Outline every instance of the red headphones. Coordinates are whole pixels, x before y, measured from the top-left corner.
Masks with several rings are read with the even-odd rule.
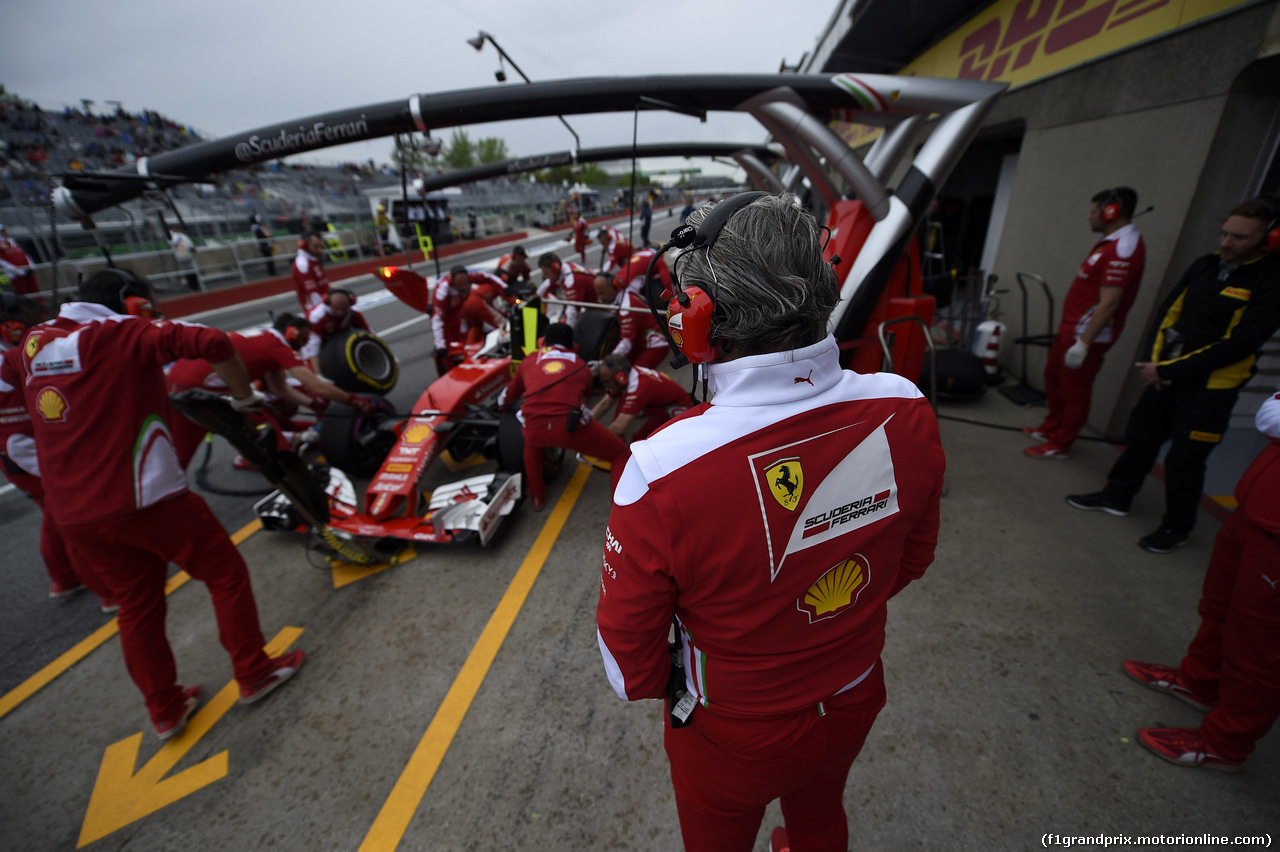
[[[1111,189],[1107,191],[1108,195],[1100,209],[1100,214],[1103,222],[1109,224],[1119,219],[1123,211],[1123,208],[1120,197],[1115,189]]]
[[[16,320],[5,320],[0,323],[0,338],[13,345],[19,344],[22,340],[28,328],[22,323]]]
[[[157,313],[151,301],[145,297],[129,295],[123,299],[125,309],[127,314],[134,316],[146,318],[155,318]]]
[[[673,299],[668,292],[663,294],[664,299],[669,298],[667,322],[670,341],[690,363],[703,363],[713,361],[719,354],[719,342],[716,336],[717,319],[714,301],[710,293],[698,286],[681,287],[673,264],[671,275],[675,294]],[[729,220],[735,213],[768,193],[756,191],[740,193],[716,205],[696,229],[687,225],[680,226],[672,233],[671,240],[650,261],[646,291],[650,287],[653,270],[661,254],[671,247],[678,247],[690,252],[710,249]]]
[[[603,364],[609,369],[614,371],[611,377],[611,382],[621,389],[625,389],[629,382],[629,365],[624,358],[608,355],[603,360]]]
[[[287,325],[284,331],[284,336],[286,343],[295,348],[299,344],[309,332],[309,330],[299,325]]]
[[[1261,196],[1254,200],[1264,206],[1270,211],[1271,219],[1267,226],[1267,235],[1263,246],[1267,252],[1274,252],[1280,249],[1280,209],[1269,197]]]

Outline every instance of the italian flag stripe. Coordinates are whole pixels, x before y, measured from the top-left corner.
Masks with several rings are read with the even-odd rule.
[[[864,109],[877,112],[885,110],[887,105],[877,92],[850,74],[842,74],[833,78],[832,82],[856,98]]]

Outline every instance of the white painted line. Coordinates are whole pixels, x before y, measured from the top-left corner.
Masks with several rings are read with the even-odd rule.
[[[427,319],[427,315],[423,314],[389,328],[383,331],[377,333],[379,336],[386,337],[401,330],[422,322]]]
[[[0,487],[0,496],[2,496],[16,490],[16,486],[10,483]]]

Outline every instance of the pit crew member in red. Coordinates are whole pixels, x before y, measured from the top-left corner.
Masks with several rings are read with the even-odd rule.
[[[886,698],[881,663],[888,600],[925,572],[936,547],[944,459],[933,411],[914,385],[899,376],[841,371],[836,341],[827,332],[828,316],[838,300],[837,278],[823,259],[819,226],[792,195],[753,194],[719,213],[724,226],[710,246],[685,253],[674,271],[683,286],[701,287],[715,305],[708,380],[712,397],[631,447],[631,457],[616,488],[606,536],[597,618],[599,643],[609,682],[627,700],[667,696],[672,664],[667,638],[674,614],[682,645],[683,674],[673,707],[688,725],[674,728],[669,712],[664,736],[686,850],[752,850],[766,805],[778,797],[794,849],[843,852],[849,845],[842,800],[847,774]],[[688,222],[700,228],[709,214],[703,207]]]
[[[589,366],[574,350],[573,329],[565,323],[553,323],[547,327],[542,345],[535,354],[525,357],[499,400],[499,406],[508,408],[523,400],[518,416],[522,425],[526,484],[534,510],[541,510],[545,501],[546,487],[542,477],[542,457],[545,447],[561,447],[598,458],[612,465],[614,484],[620,472],[628,450],[618,437],[592,419],[585,403],[592,390],[592,373]]]
[[[318,231],[307,231],[299,243],[299,249],[292,266],[292,275],[297,296],[304,314],[327,297],[330,287],[323,268],[324,242]]]
[[[594,283],[594,273],[584,267],[570,261],[562,261],[555,252],[546,252],[539,258],[539,266],[544,278],[537,288],[537,296],[544,298],[549,295],[569,301],[593,303],[597,301]],[[571,305],[565,308],[564,321],[572,326],[575,322],[581,308]]]
[[[375,410],[374,400],[342,389],[321,378],[300,359],[298,350],[306,348],[311,336],[311,326],[305,319],[286,313],[276,318],[273,327],[244,333],[229,333],[228,338],[246,368],[251,381],[261,381],[269,393],[293,408],[300,406],[324,408],[314,400],[346,404],[366,414]],[[168,390],[171,395],[196,387],[226,393],[227,384],[207,359],[182,359],[173,364],[166,376]],[[176,414],[172,419],[172,434],[179,465],[185,469],[205,436],[204,427]],[[288,449],[288,437],[277,421],[277,435],[282,439],[281,448]],[[297,380],[302,389],[290,386],[289,377]]]
[[[645,248],[634,253],[630,259],[621,266],[615,275],[615,280],[622,287],[644,297],[642,290],[646,277],[649,264],[657,252],[655,248]],[[671,289],[671,280],[668,266],[663,258],[659,256],[655,266],[655,276],[661,283],[663,289]]]
[[[23,344],[23,389],[41,464],[48,507],[78,562],[100,578],[119,604],[118,624],[127,670],[143,695],[157,735],[164,740],[178,732],[199,703],[200,688],[178,685],[173,655],[165,635],[165,585],[169,561],[209,587],[222,645],[230,655],[243,702],[256,700],[293,675],[304,659],[299,649],[277,658],[267,658],[247,567],[221,525],[202,499],[189,491],[173,447],[162,365],[178,358],[206,358],[224,379],[240,411],[261,401],[226,334],[213,328],[126,315],[126,302],[132,298],[150,298],[150,289],[141,279],[113,268],[93,274],[80,287],[82,301],[65,304],[56,319],[32,328]]]
[[[462,348],[466,340],[466,330],[463,318],[463,306],[471,293],[470,273],[465,266],[454,266],[448,275],[441,276],[432,287],[432,308],[431,321],[437,371],[441,375],[463,358]]]
[[[532,271],[528,261],[527,251],[522,246],[516,245],[511,252],[500,257],[497,263],[494,274],[502,280],[507,285],[530,281]]]
[[[674,379],[659,371],[641,367],[632,367],[625,358],[609,355],[597,364],[597,375],[605,389],[605,394],[592,410],[593,418],[600,421],[616,401],[619,408],[609,429],[621,439],[637,415],[645,415],[646,419],[631,440],[638,441],[646,438],[667,421],[692,407],[694,403],[688,391]]]
[[[1093,197],[1088,220],[1091,231],[1102,235],[1083,262],[1064,300],[1062,320],[1049,354],[1044,374],[1048,411],[1041,425],[1023,430],[1044,443],[1025,449],[1026,456],[1042,459],[1069,457],[1071,445],[1085,424],[1090,410],[1093,385],[1106,353],[1118,338],[1138,291],[1145,263],[1144,240],[1131,222],[1137,202],[1137,192],[1125,186],[1101,191]]]
[[[318,370],[319,356],[325,342],[341,333],[353,329],[371,331],[370,327],[362,312],[355,308],[357,297],[354,292],[346,289],[335,288],[320,302],[313,306],[305,315],[311,329],[307,341],[299,351],[300,357],[310,365],[313,371]]]
[[[596,239],[604,250],[601,272],[611,272],[617,269],[629,259],[633,252],[631,244],[617,229],[607,225],[603,225],[596,233]]]
[[[19,244],[10,238],[6,227],[0,223],[0,275],[7,277],[15,293],[27,295],[39,293],[39,284],[30,268],[31,261]]]
[[[1234,492],[1239,505],[1217,534],[1204,582],[1199,607],[1201,625],[1178,668],[1126,659],[1124,672],[1144,685],[1176,697],[1207,714],[1197,728],[1150,728],[1138,730],[1139,741],[1156,755],[1175,764],[1236,772],[1280,716],[1280,393],[1262,404],[1255,418],[1256,429],[1270,440],[1241,478]]]
[[[611,354],[617,357],[626,358],[637,366],[657,368],[670,353],[670,347],[658,327],[646,302],[635,292],[620,288],[620,281],[608,273],[598,273],[593,281],[599,302],[626,308],[619,311],[620,339]]]
[[[585,217],[578,215],[574,218],[573,225],[573,229],[570,235],[566,237],[566,241],[572,241],[574,244],[574,250],[580,254],[581,261],[583,266],[587,265],[586,250],[589,244],[589,230]]]

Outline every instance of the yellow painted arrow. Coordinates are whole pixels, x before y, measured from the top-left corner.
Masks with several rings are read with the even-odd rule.
[[[234,678],[190,719],[184,730],[164,744],[150,761],[134,773],[143,735],[139,733],[111,745],[105,751],[77,844],[81,848],[143,818],[224,777],[228,771],[228,752],[224,751],[166,779],[165,777],[197,743],[200,739],[237,701],[240,689]],[[265,649],[269,656],[279,656],[304,632],[301,628],[286,627],[272,639]]]

